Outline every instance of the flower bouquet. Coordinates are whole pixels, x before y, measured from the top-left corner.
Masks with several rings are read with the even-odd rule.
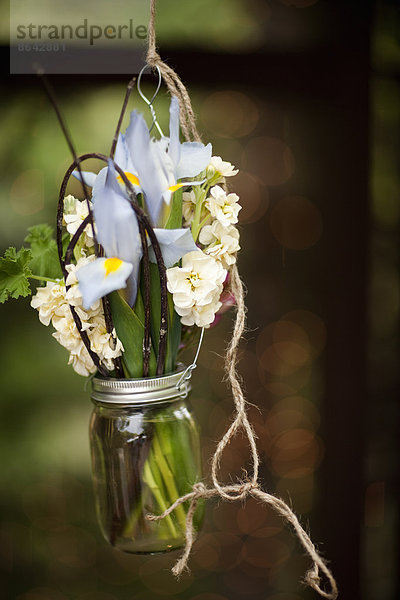
[[[80,376],[93,376],[93,399],[96,404],[91,423],[92,458],[97,510],[105,537],[114,545],[124,550],[138,552],[164,551],[184,544],[186,508],[184,503],[158,524],[145,519],[146,512],[162,512],[201,478],[197,428],[185,404],[192,365],[186,370],[179,364],[179,351],[195,341],[197,331],[216,325],[222,313],[235,303],[229,285],[229,270],[234,265],[239,248],[238,215],[240,208],[237,194],[226,192],[224,179],[238,172],[231,164],[212,154],[211,144],[180,141],[178,99],[172,96],[169,112],[169,136],[164,136],[158,122],[159,139],[153,137],[142,115],[133,110],[125,134],[120,133],[125,101],[109,156],[98,154],[76,155],[62,182],[57,214],[57,235],[48,224],[31,227],[21,249],[9,248],[0,260],[0,301],[31,295],[31,282],[39,282],[30,302],[43,324],[54,328],[53,336],[69,353],[69,363]],[[81,163],[88,158],[99,158],[105,166],[97,174],[81,170]],[[81,181],[83,200],[67,194],[67,184],[72,175]]]

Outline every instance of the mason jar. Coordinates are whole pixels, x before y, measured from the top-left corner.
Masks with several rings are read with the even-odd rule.
[[[93,479],[96,510],[103,535],[111,545],[123,551],[133,553],[149,553],[164,552],[181,547],[185,540],[185,526],[188,503],[180,505],[169,515],[159,521],[152,521],[147,518],[147,514],[160,514],[178,498],[191,491],[193,484],[201,480],[201,459],[198,427],[188,407],[190,384],[183,376],[185,367],[181,367],[177,372],[159,377],[132,380],[95,377],[92,381],[92,399],[94,407],[90,423],[90,437]],[[202,518],[203,508],[200,503],[194,519],[194,527],[199,528]]]

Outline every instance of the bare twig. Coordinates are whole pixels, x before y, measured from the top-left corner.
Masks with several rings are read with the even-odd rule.
[[[114,159],[115,152],[119,134],[121,128],[122,122],[126,109],[129,99],[131,92],[136,82],[136,77],[133,77],[129,82],[127,88],[124,100],[118,122],[116,130],[114,135],[110,152],[110,158]]]

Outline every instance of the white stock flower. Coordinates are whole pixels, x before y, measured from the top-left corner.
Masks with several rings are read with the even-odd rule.
[[[195,211],[196,203],[196,198],[195,194],[193,190],[189,192],[183,192],[182,212],[184,221],[184,226],[189,227],[193,220]]]
[[[97,354],[103,358],[103,361],[108,369],[113,369],[113,363],[112,359],[120,356],[124,350],[123,346],[120,340],[116,336],[115,328],[112,334],[107,332],[105,321],[103,317],[95,317],[93,329],[90,331],[89,336],[91,344],[91,349]],[[116,341],[114,344],[113,337]]]
[[[69,358],[68,365],[72,365],[75,372],[82,376],[88,376],[95,373],[97,369],[92,360],[86,348],[82,343],[77,353],[71,353]]]
[[[196,203],[196,194],[194,190],[189,191],[191,192],[184,192],[183,197],[182,210],[184,222],[184,227],[190,227],[193,221],[195,215]],[[200,217],[200,222],[202,222],[208,214],[207,208],[203,204]]]
[[[55,315],[63,315],[63,307],[65,303],[65,286],[63,282],[57,283],[51,282],[47,282],[45,287],[38,287],[36,293],[31,300],[31,306],[38,310],[41,323],[47,326]]]
[[[182,267],[174,267],[167,270],[167,286],[169,291],[173,296],[173,300],[176,312],[180,315],[182,324],[190,326],[195,324],[200,327],[208,327],[213,322],[215,314],[221,306],[220,297],[227,272],[222,266],[220,262],[198,250],[186,254],[182,260]]]
[[[199,242],[207,247],[204,250],[205,253],[221,261],[224,267],[228,268],[236,262],[236,253],[240,250],[239,239],[239,231],[232,225],[225,227],[219,221],[215,221],[210,225],[206,225],[201,231],[199,237]]]
[[[237,194],[233,193],[226,193],[220,186],[216,185],[210,189],[210,195],[207,199],[205,204],[211,215],[214,218],[221,222],[225,227],[238,222],[238,214],[242,207],[238,203],[239,198]]]
[[[71,195],[64,198],[64,224],[69,234],[73,236],[89,213],[86,201],[81,201],[75,198]],[[92,226],[89,223],[85,228],[84,232],[85,236],[84,241],[84,245],[89,248],[94,245]]]
[[[77,306],[81,307],[83,304],[83,299],[79,288],[77,276],[76,274],[79,269],[95,261],[95,255],[88,255],[90,256],[80,258],[75,266],[74,262],[66,266],[68,274],[66,281],[66,285],[70,287],[66,295],[67,300],[70,305],[77,307]],[[91,305],[90,310],[93,316],[102,310],[101,300],[97,300]]]
[[[221,160],[223,159],[219,156],[212,156],[210,163],[207,168],[207,179],[212,180],[213,183],[220,183],[224,181],[224,178],[234,176],[240,171],[229,162]]]
[[[56,331],[52,334],[55,339],[70,352],[69,363],[78,374],[85,376],[95,373],[97,369],[82,340],[69,307],[73,306],[81,322],[81,330],[86,331],[89,338],[91,348],[99,357],[101,362],[111,371],[114,367],[112,359],[122,355],[123,347],[114,330],[112,335],[107,332],[101,301],[97,301],[89,310],[84,310],[82,303],[83,299],[79,289],[76,274],[78,268],[95,260],[95,255],[81,258],[76,265],[72,263],[66,267],[68,272],[67,283],[70,287],[67,293],[65,285],[48,282],[45,287],[38,288],[36,295],[32,297],[31,306],[39,311],[39,318],[43,324],[47,325],[51,322]]]

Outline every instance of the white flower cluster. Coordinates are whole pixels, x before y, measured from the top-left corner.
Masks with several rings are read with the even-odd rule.
[[[235,176],[239,171],[231,163],[222,160],[221,156],[212,156],[210,163],[207,168],[207,177],[211,182],[213,184],[219,183],[223,183],[225,178],[228,177]]]
[[[185,325],[196,325],[200,327],[209,327],[222,305],[220,299],[228,269],[236,262],[236,254],[239,249],[239,230],[234,226],[238,221],[238,214],[241,208],[238,203],[239,197],[233,193],[227,193],[218,183],[224,182],[224,178],[235,175],[239,172],[229,163],[217,156],[213,157],[206,171],[208,196],[201,188],[195,188],[189,192],[183,192],[183,215],[185,226],[195,228],[197,223],[198,240],[203,249],[186,254],[182,260],[182,267],[174,267],[167,270],[168,291],[173,294],[175,310],[181,317],[181,322]]]
[[[206,223],[200,231],[199,240],[204,247],[204,252],[220,260],[226,269],[236,262],[236,254],[240,248],[239,241],[239,232],[234,225],[238,222],[238,214],[242,207],[238,203],[239,197],[234,193],[226,193],[224,189],[218,185],[211,188],[209,197],[206,199],[205,206],[213,220],[210,224]]]
[[[57,283],[47,282],[45,287],[39,287],[36,294],[32,297],[31,306],[39,311],[39,320],[47,327],[51,322],[55,330],[53,337],[70,352],[69,362],[78,374],[85,376],[96,372],[96,367],[84,345],[71,313],[70,305],[74,306],[77,313],[82,323],[82,330],[87,332],[90,342],[91,349],[97,354],[104,365],[111,371],[114,367],[112,359],[121,356],[124,349],[114,330],[112,335],[107,332],[102,306],[99,300],[89,309],[85,311],[82,306],[82,297],[79,291],[76,276],[76,270],[94,259],[94,255],[79,259],[77,265],[67,265],[68,276],[66,282],[69,287],[68,293],[63,282]],[[115,344],[112,338],[117,339]]]
[[[70,195],[69,195],[64,198],[64,218],[63,223],[71,237],[75,234],[79,227],[88,215],[89,213],[87,203],[86,201],[81,201]],[[91,225],[86,225],[84,232],[84,236],[82,236],[83,245],[89,248],[94,247],[93,232]]]
[[[180,315],[182,324],[190,326],[194,325],[207,328],[213,321],[216,313],[221,306],[220,297],[223,289],[223,285],[228,272],[223,268],[221,263],[212,257],[205,254],[200,250],[187,253],[182,260],[182,267],[173,267],[167,270],[167,286],[169,291],[173,296],[173,300],[176,312]]]

